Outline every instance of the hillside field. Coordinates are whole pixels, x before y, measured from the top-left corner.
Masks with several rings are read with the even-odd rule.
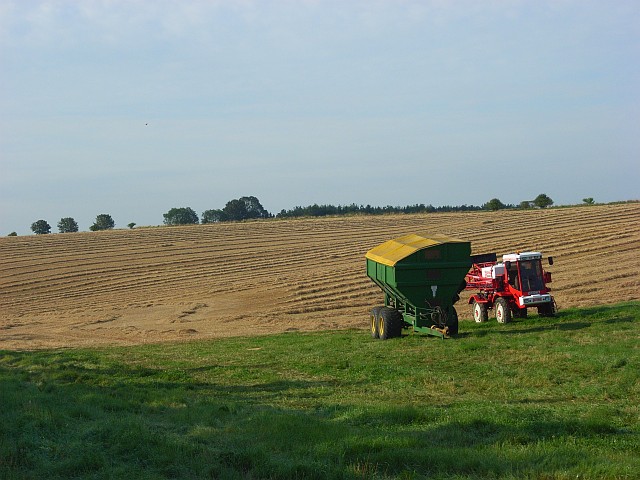
[[[263,221],[178,227],[159,227],[93,232],[0,238],[0,349],[16,350],[74,346],[123,345],[288,332],[368,327],[368,310],[382,302],[382,293],[365,275],[364,254],[371,248],[391,238],[414,232],[440,233],[471,241],[474,253],[536,250],[554,258],[552,289],[560,309],[607,304],[640,299],[640,203],[538,210],[343,217]],[[465,295],[456,306],[462,320],[471,318]]]

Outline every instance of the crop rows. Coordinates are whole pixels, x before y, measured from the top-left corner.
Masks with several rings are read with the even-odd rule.
[[[381,301],[382,295],[363,272],[365,251],[391,238],[414,232],[440,233],[471,241],[474,253],[536,250],[555,257],[552,286],[559,307],[584,306],[640,298],[640,260],[637,255],[640,242],[640,203],[541,210],[342,217],[283,220],[1,238],[0,247],[0,348],[22,348],[102,343],[130,343],[304,329],[359,327],[366,325],[367,310]],[[464,296],[458,308],[462,318],[469,318]]]

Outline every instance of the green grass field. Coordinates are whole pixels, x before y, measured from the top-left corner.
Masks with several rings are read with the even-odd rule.
[[[563,311],[555,318],[528,317],[507,325],[462,323],[459,337],[447,340],[415,335],[386,341],[372,340],[366,330],[235,338],[203,342],[86,350],[64,350],[25,352],[0,351],[0,478],[261,478],[640,478],[640,302],[626,304]]]

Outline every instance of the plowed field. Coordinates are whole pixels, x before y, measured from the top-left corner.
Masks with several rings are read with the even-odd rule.
[[[368,328],[368,310],[381,302],[382,294],[364,273],[366,251],[384,241],[412,232],[440,233],[471,241],[474,253],[507,253],[517,250],[536,250],[555,257],[552,285],[559,309],[640,299],[640,203],[544,210],[345,217],[314,219],[278,220],[180,227],[167,227],[0,238],[0,349],[21,349],[142,343],[305,330]],[[462,320],[471,318],[465,294],[457,306]]]

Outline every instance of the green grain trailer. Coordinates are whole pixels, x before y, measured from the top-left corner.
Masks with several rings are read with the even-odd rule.
[[[465,287],[465,277],[471,265],[471,247],[469,242],[441,235],[420,236],[414,233],[384,243],[366,252],[367,274],[383,291],[385,299],[384,307],[374,307],[371,312],[371,333],[374,338],[386,339],[400,336],[403,327],[412,327],[413,331],[438,336],[443,338],[458,333],[458,316],[453,304],[459,299],[458,295]]]

